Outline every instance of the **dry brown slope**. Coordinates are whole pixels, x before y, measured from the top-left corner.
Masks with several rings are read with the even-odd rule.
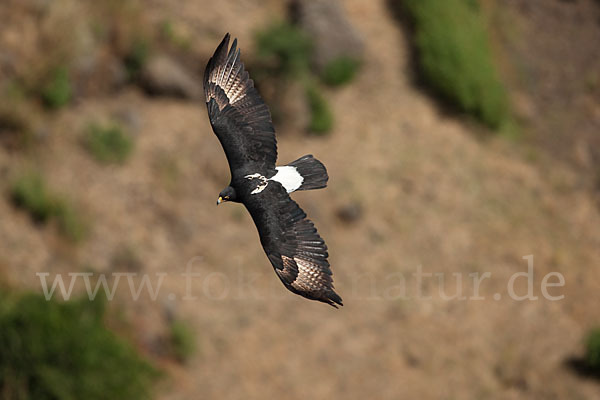
[[[51,182],[82,201],[96,224],[91,238],[71,256],[60,252],[49,228],[39,230],[2,201],[2,235],[5,245],[0,261],[11,267],[12,278],[36,288],[35,271],[61,271],[80,264],[108,270],[113,252],[124,243],[132,247],[143,261],[144,272],[169,272],[158,301],[128,305],[137,315],[141,338],[161,330],[142,317],[168,304],[171,291],[181,300],[186,286],[178,274],[195,255],[204,257],[194,267],[205,276],[213,272],[224,273],[230,292],[223,301],[202,296],[202,280],[195,284],[196,301],[173,301],[177,314],[195,327],[200,351],[187,368],[174,368],[174,377],[159,399],[218,398],[468,398],[594,398],[599,384],[579,379],[562,366],[564,359],[579,351],[581,334],[600,317],[593,305],[600,303],[598,259],[600,216],[588,197],[573,186],[574,174],[558,165],[533,165],[523,160],[515,145],[493,140],[481,144],[461,122],[440,115],[430,101],[408,83],[405,40],[382,2],[346,1],[349,16],[367,40],[368,61],[355,85],[330,94],[337,118],[336,130],[327,139],[280,137],[280,156],[283,161],[311,152],[327,164],[332,179],[328,190],[294,195],[315,221],[328,243],[337,286],[346,306],[338,311],[288,294],[269,268],[248,215],[234,204],[214,208],[215,196],[228,179],[226,163],[200,104],[145,99],[133,91],[111,99],[89,101],[58,116],[47,147],[38,159]],[[493,277],[482,291],[489,301],[400,300],[380,299],[392,282],[390,274],[404,272],[411,296],[414,282],[410,275],[419,264],[428,272],[462,273],[491,271]],[[92,118],[128,109],[140,119],[135,155],[125,167],[100,167],[84,153],[78,143],[79,131]],[[535,254],[537,286],[543,272],[559,271],[566,276],[565,301],[522,302],[489,300],[492,293],[503,292],[510,274],[526,269],[521,256]],[[215,1],[198,7],[194,1],[181,4],[188,20],[205,23],[202,29],[235,31],[243,48],[249,47],[253,24],[234,14],[220,14],[225,22],[207,17],[218,8]],[[356,225],[344,226],[334,217],[336,209],[350,200],[361,202],[365,215]],[[256,1],[227,2],[228,6],[251,14],[256,24],[273,13]],[[1,155],[0,162],[14,171],[17,156]],[[162,160],[175,166],[175,177],[164,178]],[[155,1],[154,14],[168,13],[169,2]],[[238,290],[238,279],[253,279],[253,289]],[[208,40],[200,45],[208,51],[214,44]]]

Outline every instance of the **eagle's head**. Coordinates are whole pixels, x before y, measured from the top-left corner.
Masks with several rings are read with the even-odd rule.
[[[217,201],[217,205],[221,204],[223,202],[232,201],[236,201],[236,192],[234,188],[230,186],[228,186],[219,193],[219,196]]]

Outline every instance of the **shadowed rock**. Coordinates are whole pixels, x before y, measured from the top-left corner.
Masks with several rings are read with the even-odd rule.
[[[364,47],[363,39],[349,21],[346,16],[342,6],[338,0],[292,0],[290,4],[290,10],[293,21],[299,24],[302,28],[313,40],[314,49],[312,62],[320,72],[331,62],[341,57],[347,57],[358,61],[362,59]]]
[[[363,214],[363,209],[361,205],[357,202],[353,201],[342,206],[337,209],[336,215],[342,222],[347,223],[352,223],[356,222],[362,218]]]
[[[140,84],[150,95],[167,96],[196,100],[201,98],[202,89],[196,78],[194,77],[180,65],[169,57],[163,55],[159,55],[150,59],[144,67],[141,75]]]

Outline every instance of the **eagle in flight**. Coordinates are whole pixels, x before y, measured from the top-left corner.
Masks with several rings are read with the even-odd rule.
[[[334,290],[326,245],[305,213],[289,195],[294,191],[324,188],[327,184],[328,174],[323,164],[311,155],[306,155],[284,166],[276,166],[277,152],[275,133],[269,110],[254,87],[253,82],[241,61],[236,38],[229,49],[230,34],[226,34],[208,63],[204,75],[204,89],[210,123],[225,152],[231,172],[231,182],[219,195],[217,204],[228,201],[243,203],[250,214],[257,228],[263,248],[277,275],[287,289],[306,298],[323,302],[333,306],[342,305],[342,299]]]

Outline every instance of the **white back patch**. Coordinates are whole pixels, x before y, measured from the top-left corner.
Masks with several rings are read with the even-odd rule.
[[[257,173],[249,175],[246,175],[245,178],[251,180],[255,179],[259,179],[261,182],[252,192],[251,190],[251,194],[257,194],[261,192],[267,187],[268,183],[268,179],[261,175]]]
[[[276,167],[277,173],[272,177],[268,180],[277,181],[286,189],[287,193],[291,193],[298,189],[303,183],[304,179],[295,166],[280,166]]]

